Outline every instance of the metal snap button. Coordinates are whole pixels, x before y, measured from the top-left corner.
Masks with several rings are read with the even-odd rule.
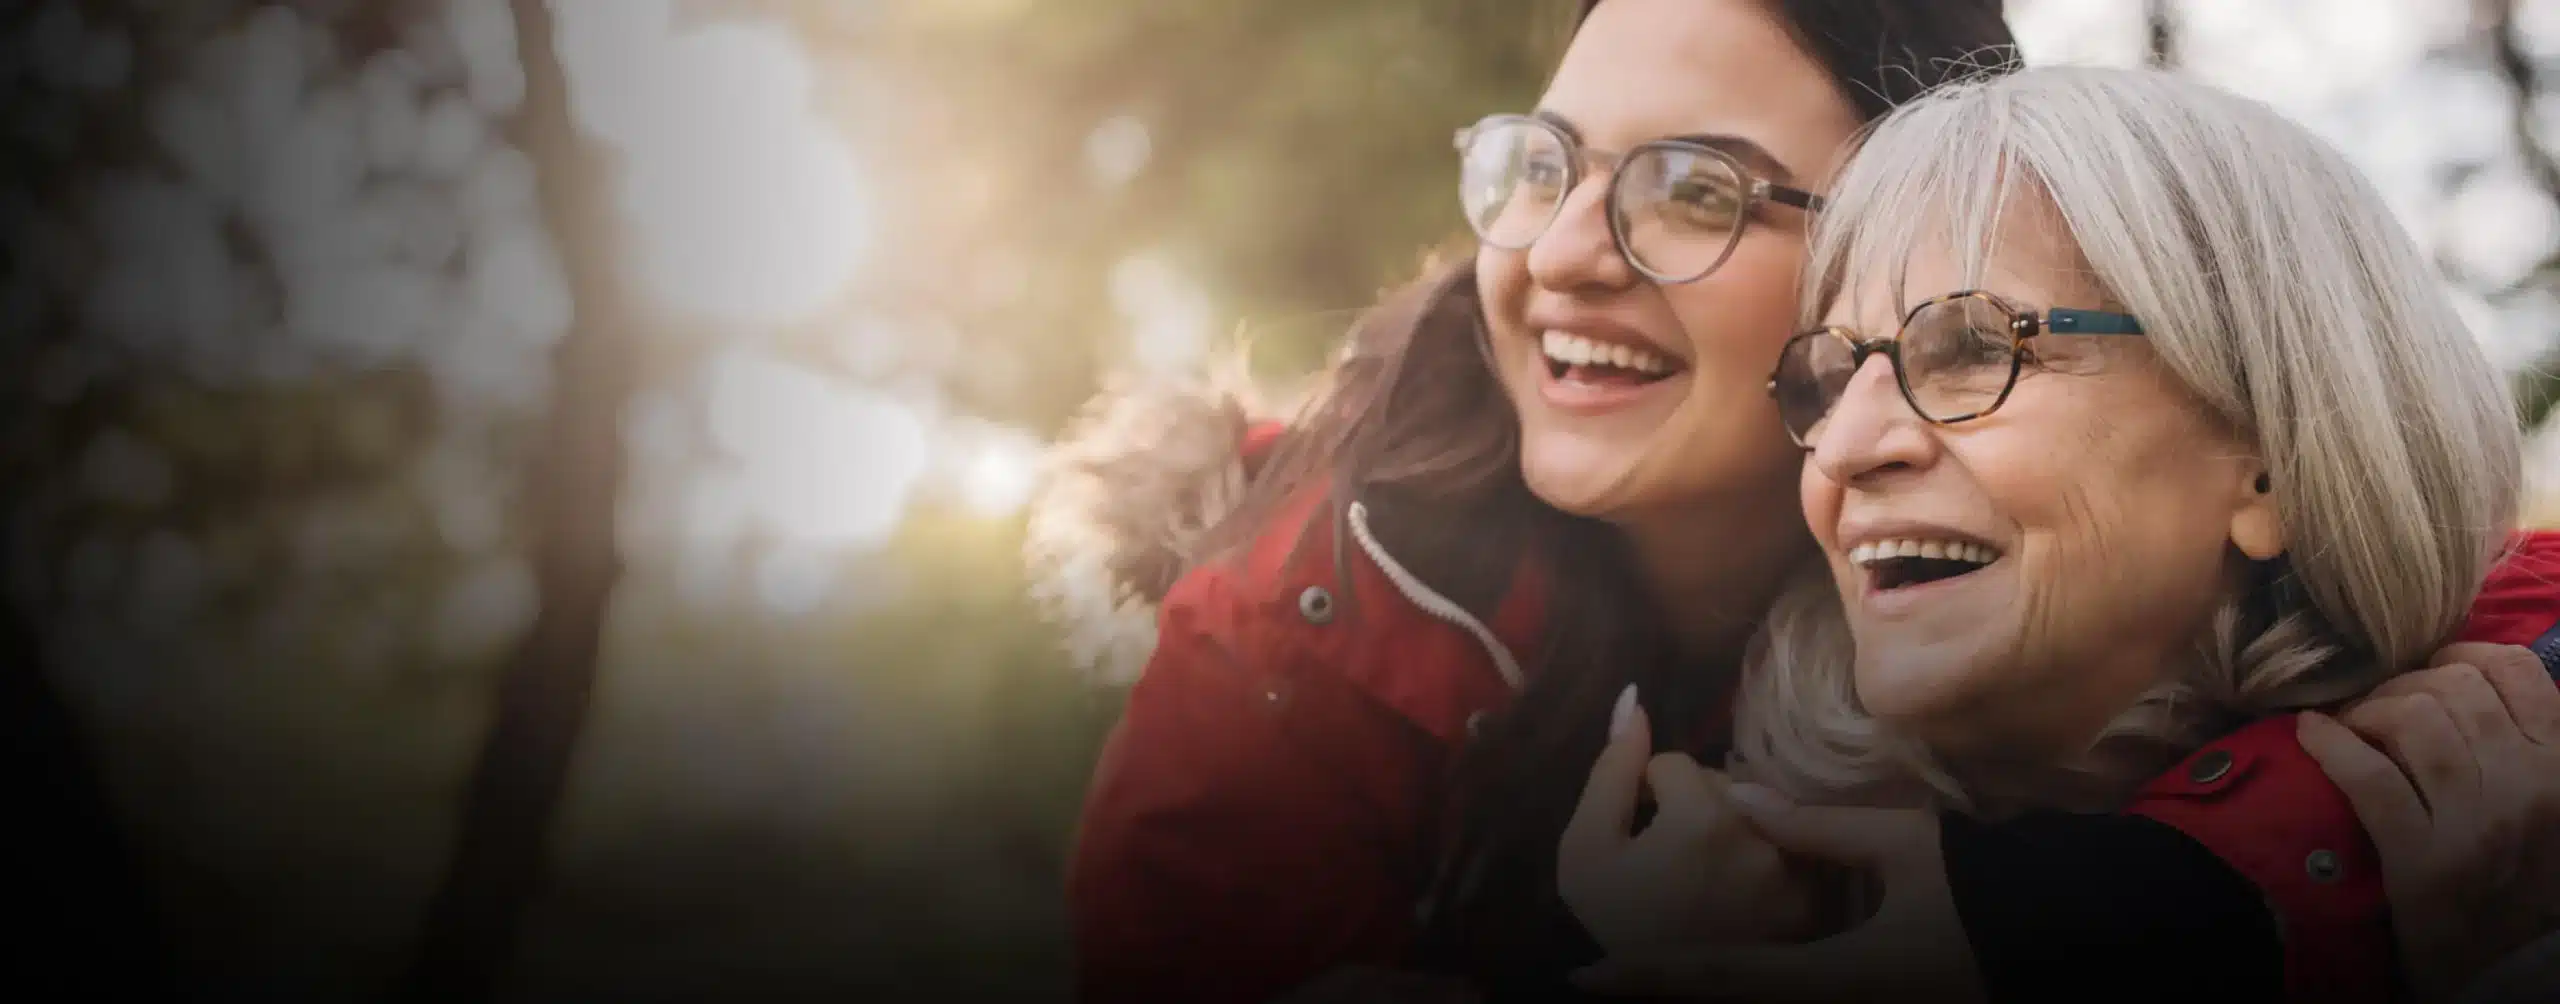
[[[2313,851],[2306,859],[2306,871],[2313,880],[2324,884],[2335,882],[2342,873],[2342,864],[2337,854],[2327,849]]]
[[[1298,598],[1298,609],[1304,619],[1311,623],[1320,625],[1329,623],[1335,615],[1335,602],[1329,591],[1321,587],[1311,586],[1302,591]]]
[[[2190,781],[2197,784],[2210,784],[2225,778],[2230,772],[2234,764],[2234,756],[2226,750],[2216,749],[2204,753],[2191,764],[2188,774]]]

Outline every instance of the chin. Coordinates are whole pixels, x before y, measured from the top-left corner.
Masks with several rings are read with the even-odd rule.
[[[1623,489],[1635,464],[1636,456],[1626,451],[1594,448],[1595,444],[1571,441],[1557,442],[1557,437],[1532,433],[1524,435],[1521,453],[1522,476],[1531,493],[1541,501],[1568,514],[1590,518],[1602,518],[1624,507]]]
[[[1931,724],[1960,716],[1970,700],[1982,661],[1973,650],[1953,651],[1954,646],[1934,645],[1918,650],[1888,645],[1871,646],[1861,640],[1853,680],[1858,702],[1870,715],[1901,730],[1916,734],[1938,732]]]

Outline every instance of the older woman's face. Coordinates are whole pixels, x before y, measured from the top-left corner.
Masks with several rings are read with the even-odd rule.
[[[1856,645],[1855,685],[1864,708],[1949,755],[2044,760],[2077,754],[2111,721],[2182,666],[2233,582],[2234,544],[2269,557],[2272,499],[2255,491],[2259,467],[2246,446],[2220,427],[2165,369],[2143,337],[2043,335],[2009,398],[1991,415],[1952,425],[1932,425],[1906,404],[1884,355],[1868,358],[1816,437],[1800,481],[1805,514],[1833,569]],[[2106,309],[2050,203],[2031,197],[2017,199],[1982,287],[2022,309]],[[1873,337],[1893,337],[1904,305],[1893,303],[1890,276],[1855,276],[1829,320]],[[1911,260],[1906,289],[1914,301],[1964,287],[1950,255],[1922,253]],[[1935,561],[1893,557],[1913,551],[1967,559]]]
[[[1681,509],[1713,497],[1783,508],[1797,459],[1761,386],[1792,325],[1806,216],[1794,207],[1768,206],[1750,216],[1731,255],[1718,270],[1694,282],[1657,286],[1630,267],[1613,245],[1602,205],[1608,178],[1589,165],[1543,234],[1525,250],[1484,249],[1478,256],[1478,280],[1496,370],[1521,419],[1523,477],[1540,498],[1564,510],[1608,520]],[[1540,104],[1541,111],[1572,126],[1586,150],[1609,155],[1668,137],[1710,135],[1765,181],[1818,190],[1860,123],[1856,111],[1765,4],[1748,0],[1612,0],[1599,6],[1579,32]]]

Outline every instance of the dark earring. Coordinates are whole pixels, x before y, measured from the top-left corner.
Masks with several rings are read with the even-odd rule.
[[[2262,472],[2255,478],[2255,491],[2260,494],[2266,494],[2272,491],[2271,477],[2268,473]]]

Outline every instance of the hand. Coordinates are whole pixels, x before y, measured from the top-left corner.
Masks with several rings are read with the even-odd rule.
[[[1882,881],[1885,891],[1878,912],[1857,927],[1821,941],[1802,945],[1692,947],[1607,959],[1574,975],[1578,986],[1601,993],[1765,1002],[1806,1001],[1982,1002],[1984,994],[1943,867],[1937,818],[1925,810],[1798,807],[1770,788],[1738,783],[1731,790],[1732,803],[1784,851],[1853,867]]]
[[[2343,713],[2341,723],[2313,713],[2300,717],[2299,739],[2349,798],[2379,853],[2404,963],[2421,1000],[2449,1001],[2486,968],[2535,937],[2560,929],[2560,694],[2532,651],[2511,646],[2459,643],[2437,654],[2434,667],[2394,679]]]
[[[1815,916],[1813,888],[1725,799],[1726,777],[1677,752],[1646,758],[1651,746],[1649,727],[1631,686],[1620,700],[1609,743],[1595,763],[1581,801],[1558,846],[1558,887],[1567,906],[1607,953],[1637,952],[1664,946],[1794,938],[1807,934]],[[1657,812],[1641,835],[1628,834],[1641,790],[1652,792]]]

